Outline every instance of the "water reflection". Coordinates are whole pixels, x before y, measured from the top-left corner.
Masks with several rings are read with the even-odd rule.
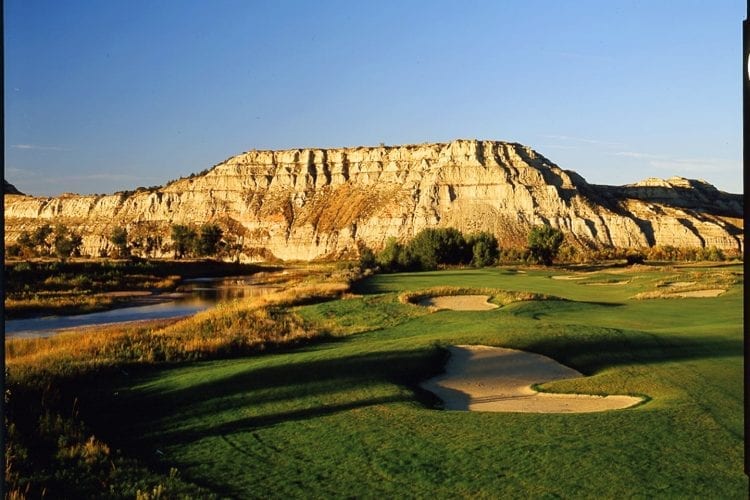
[[[177,289],[178,294],[171,294],[172,300],[144,305],[120,308],[102,312],[69,316],[49,316],[5,321],[5,337],[42,337],[52,335],[62,330],[72,328],[144,320],[162,319],[189,316],[203,310],[213,307],[216,303],[240,298],[265,295],[277,291],[280,287],[256,284],[252,277],[240,277],[236,278],[202,278],[187,280]]]

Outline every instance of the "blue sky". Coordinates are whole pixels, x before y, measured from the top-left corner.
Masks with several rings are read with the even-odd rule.
[[[210,0],[200,1],[67,1],[5,0],[5,177],[26,193],[49,196],[64,192],[103,193],[158,184],[199,171],[246,150],[443,142],[463,138],[517,141],[532,147],[563,168],[576,171],[593,184],[625,184],[652,176],[702,178],[729,192],[742,192],[741,109],[741,24],[746,12],[742,0],[686,1],[556,1],[552,0],[460,1],[249,1]]]

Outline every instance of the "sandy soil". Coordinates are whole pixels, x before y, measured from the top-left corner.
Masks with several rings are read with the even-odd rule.
[[[686,298],[697,298],[716,297],[720,295],[727,290],[721,289],[705,289],[707,290],[702,290],[679,292],[674,292],[668,294],[671,296]]]
[[[432,307],[438,309],[445,309],[461,311],[480,311],[498,308],[499,306],[488,302],[490,296],[486,295],[457,295],[453,296],[439,296],[426,298],[420,301],[419,304],[426,307]]]
[[[584,413],[626,408],[641,402],[641,398],[621,395],[603,396],[540,393],[532,389],[531,385],[556,380],[583,377],[580,373],[545,356],[511,349],[483,346],[454,346],[450,348],[451,356],[446,367],[446,373],[422,383],[422,387],[432,392],[444,401],[444,409],[455,410],[502,412],[552,413]]]

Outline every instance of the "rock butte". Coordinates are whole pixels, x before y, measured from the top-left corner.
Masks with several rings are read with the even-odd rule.
[[[171,224],[217,223],[242,246],[242,260],[337,258],[356,255],[360,242],[378,250],[391,235],[405,241],[425,227],[454,227],[464,232],[484,230],[495,233],[504,247],[523,247],[531,226],[546,223],[563,230],[571,244],[587,247],[645,248],[656,245],[683,247],[713,247],[742,252],[744,225],[742,217],[743,196],[725,193],[704,182],[679,178],[649,180],[621,187],[592,185],[574,172],[561,169],[545,157],[521,144],[495,141],[457,140],[448,143],[330,149],[298,149],[278,151],[250,151],[227,159],[204,173],[168,183],[164,186],[108,195],[63,195],[46,199],[11,193],[6,184],[5,209],[6,244],[14,242],[21,232],[48,223],[63,223],[83,235],[83,253],[95,256],[112,248],[108,238],[114,227],[126,227],[132,241],[145,241],[146,236],[158,236],[161,244],[151,255],[171,256],[168,244]]]

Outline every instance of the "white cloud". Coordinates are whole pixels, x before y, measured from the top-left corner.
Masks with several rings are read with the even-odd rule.
[[[637,159],[663,159],[664,157],[662,156],[643,153],[634,152],[626,151],[618,152],[614,153],[615,156],[620,156]]]
[[[71,151],[71,149],[58,146],[49,146],[30,144],[15,144],[10,146],[11,148],[23,150],[30,150],[53,151]]]

